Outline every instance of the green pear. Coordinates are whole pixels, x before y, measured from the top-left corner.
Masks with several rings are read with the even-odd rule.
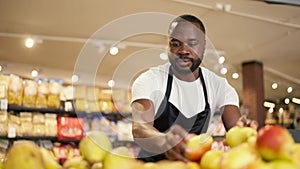
[[[112,144],[108,137],[104,132],[100,131],[90,131],[92,132],[88,132],[85,137],[81,140],[79,144],[79,148],[80,152],[84,159],[88,161],[89,163],[93,163],[102,162],[106,155],[106,154],[112,150]]]
[[[58,162],[50,151],[45,148],[41,147],[40,146],[40,150],[45,164],[45,168],[48,169],[62,169],[62,167]]]
[[[16,141],[10,148],[7,155],[6,160],[3,165],[3,169],[45,169],[43,158],[38,146],[34,143],[30,141]]]

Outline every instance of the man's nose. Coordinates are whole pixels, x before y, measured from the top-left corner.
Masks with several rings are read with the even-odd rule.
[[[190,54],[190,50],[191,50],[188,45],[184,44],[183,43],[181,47],[180,47],[178,52],[181,54],[186,54],[184,55],[189,54]]]

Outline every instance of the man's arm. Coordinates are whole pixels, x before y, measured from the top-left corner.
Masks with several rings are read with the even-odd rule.
[[[224,126],[226,130],[227,131],[234,126],[236,126],[241,117],[241,115],[239,111],[239,108],[237,106],[233,105],[225,105],[224,108],[222,116],[222,121],[223,119]]]
[[[132,121],[133,127],[132,131],[135,142],[144,149],[150,152],[155,153],[165,153],[168,159],[172,160],[176,160],[189,161],[182,156],[183,152],[189,152],[185,144],[186,138],[188,134],[184,129],[177,125],[171,127],[168,132],[164,133],[159,132],[158,130],[153,127],[154,121],[154,107],[151,101],[146,99],[140,99],[132,102],[132,109],[133,119]]]

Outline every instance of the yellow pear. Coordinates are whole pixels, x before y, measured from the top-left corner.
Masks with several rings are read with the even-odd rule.
[[[248,143],[243,143],[223,153],[220,163],[220,169],[241,169],[245,168],[248,164],[253,163],[260,159],[261,158],[253,145]]]
[[[224,152],[220,150],[214,149],[215,150],[211,150],[205,153],[201,159],[200,163],[201,169],[218,169],[219,167],[221,158]]]
[[[126,169],[139,169],[144,167],[143,164],[143,162],[141,161],[136,160],[133,153],[129,151],[129,150],[127,147],[121,146],[120,147],[114,148],[111,152],[107,154],[103,162],[103,169],[121,169],[119,168]]]
[[[73,157],[68,159],[64,162],[63,167],[65,169],[89,169],[90,165],[89,167],[89,163],[80,156],[76,156],[78,157]]]
[[[51,154],[51,152],[45,148],[41,147],[40,146],[40,150],[44,161],[45,167],[45,169],[62,169],[62,167],[55,158],[53,154]]]
[[[43,158],[38,146],[34,143],[30,141],[16,141],[10,148],[3,166],[3,169],[45,169]]]
[[[104,132],[100,131],[90,131],[92,132],[88,132],[85,137],[81,140],[79,144],[79,148],[80,152],[84,159],[88,161],[89,163],[93,163],[102,162],[107,153],[111,151],[112,149],[112,144],[108,137]]]

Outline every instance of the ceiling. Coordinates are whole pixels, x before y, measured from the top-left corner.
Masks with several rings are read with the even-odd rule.
[[[73,73],[79,75],[79,80],[77,84],[97,85],[106,88],[108,80],[114,79],[117,87],[128,89],[134,78],[142,71],[152,66],[167,62],[159,59],[159,54],[165,51],[167,28],[170,21],[177,15],[187,13],[196,15],[204,21],[207,31],[208,47],[203,65],[219,74],[219,70],[222,66],[228,68],[227,79],[237,90],[241,99],[242,95],[242,76],[235,80],[231,78],[231,73],[236,72],[241,73],[242,63],[255,60],[263,63],[265,92],[266,99],[275,101],[287,97],[300,97],[300,73],[299,69],[300,53],[300,6],[266,3],[261,1],[235,0],[124,0],[91,0],[87,1],[77,0],[52,1],[16,0],[0,0],[0,63],[3,67],[2,72],[19,74],[24,77],[30,77],[31,69],[38,69],[40,77],[57,78],[63,79],[67,83],[71,83],[71,77]],[[29,49],[24,46],[24,39],[29,36],[37,40],[35,46]],[[108,49],[113,46],[119,46],[119,53],[113,56],[108,53]],[[224,65],[218,65],[217,60],[221,54],[226,58]],[[271,83],[276,82],[280,85],[276,90],[271,89]],[[294,88],[293,92],[288,94],[285,89],[290,86]]]

